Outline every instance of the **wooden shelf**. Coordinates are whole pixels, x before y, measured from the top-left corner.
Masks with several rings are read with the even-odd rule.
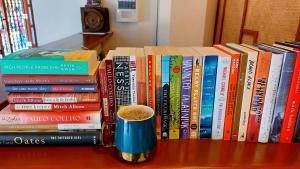
[[[198,140],[169,140],[167,141],[159,141],[158,143],[156,156],[151,160],[145,163],[135,165],[138,168],[211,168],[300,168],[300,144],[269,144],[243,143],[224,141]],[[97,168],[131,168],[133,165],[121,162],[116,159],[113,154],[113,148],[93,147],[10,147],[0,148],[1,163],[0,168],[23,168],[27,169],[46,168],[86,168],[90,169]]]

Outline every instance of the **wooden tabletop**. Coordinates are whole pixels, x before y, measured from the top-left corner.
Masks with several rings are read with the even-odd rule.
[[[113,148],[89,147],[16,147],[0,148],[0,158],[1,156],[0,168],[3,168],[16,169],[14,168],[31,169],[41,168],[46,169],[67,168],[78,169],[115,168],[130,168],[133,166],[140,168],[152,168],[150,169],[162,168],[222,168],[294,168],[292,169],[300,168],[300,144],[268,144],[242,143],[223,141],[197,140],[170,140],[168,141],[159,141],[158,144],[156,155],[152,160],[141,164],[132,165],[118,161],[113,154]]]

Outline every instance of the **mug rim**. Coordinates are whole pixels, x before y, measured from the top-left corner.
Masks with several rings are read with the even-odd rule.
[[[125,106],[125,107],[120,109],[117,113],[117,117],[125,121],[134,122],[141,122],[151,119],[155,114],[154,110],[150,107],[149,106],[141,105],[127,105],[129,106]],[[132,120],[126,119],[122,117],[119,115],[120,113],[121,112],[126,108],[130,107],[128,108],[135,107],[142,107],[148,110],[151,114],[150,116],[144,119],[138,120]]]

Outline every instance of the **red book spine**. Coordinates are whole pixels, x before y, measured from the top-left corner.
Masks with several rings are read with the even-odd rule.
[[[147,66],[148,70],[147,71],[148,75],[147,80],[148,80],[147,82],[148,86],[147,91],[147,105],[153,109],[154,111],[155,109],[155,83],[154,79],[155,79],[154,69],[155,71],[154,66],[154,60],[152,55],[148,55],[148,59],[147,63],[148,62]]]
[[[223,137],[225,141],[226,140],[231,140],[233,120],[233,116],[235,104],[237,87],[238,79],[239,65],[240,59],[240,55],[232,55],[231,60],[231,67],[229,83],[228,90],[227,102],[225,114],[224,133]]]
[[[108,99],[108,95],[107,82],[106,69],[105,67],[101,67],[100,69],[99,67],[99,72],[100,88],[102,101],[103,115],[103,117],[102,115],[104,121],[109,121],[110,117],[109,116]]]
[[[291,85],[288,98],[286,107],[285,114],[281,130],[280,139],[279,141],[282,143],[291,143],[292,141],[294,131],[296,123],[297,117],[300,101],[300,51],[297,51],[297,58],[292,78]]]
[[[115,93],[114,88],[115,90],[114,82],[114,78],[113,61],[111,60],[105,60],[106,66],[107,83],[108,97],[108,102],[109,120],[110,122],[114,122],[115,120],[116,107],[115,106]]]
[[[98,103],[83,103],[65,104],[58,104],[53,103],[53,104],[9,104],[11,111],[17,112],[36,111],[53,111],[57,112],[74,111],[99,111],[100,109],[100,104]]]
[[[253,89],[252,100],[249,117],[249,119],[246,138],[248,142],[258,142],[258,138],[261,119],[264,102],[267,85],[268,78],[272,55],[270,52],[259,52],[257,67],[256,72],[254,85]]]
[[[33,84],[96,84],[97,82],[97,77],[94,75],[85,76],[81,75],[11,75],[7,74],[2,76],[2,80],[4,84],[9,84],[14,85],[18,84],[22,85]]]
[[[0,111],[0,124],[2,125],[6,125],[11,124],[9,125],[20,124],[73,124],[94,123],[101,123],[101,118],[100,111],[93,111],[71,112],[11,112],[9,108],[9,106],[7,106],[7,107]]]

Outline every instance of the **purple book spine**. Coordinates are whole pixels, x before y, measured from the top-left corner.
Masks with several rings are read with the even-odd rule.
[[[189,132],[190,118],[190,111],[191,93],[192,75],[193,57],[191,56],[185,56],[184,58],[183,56],[182,69],[182,77],[181,96],[181,108],[180,127],[180,138],[183,139],[188,139],[190,136]]]

